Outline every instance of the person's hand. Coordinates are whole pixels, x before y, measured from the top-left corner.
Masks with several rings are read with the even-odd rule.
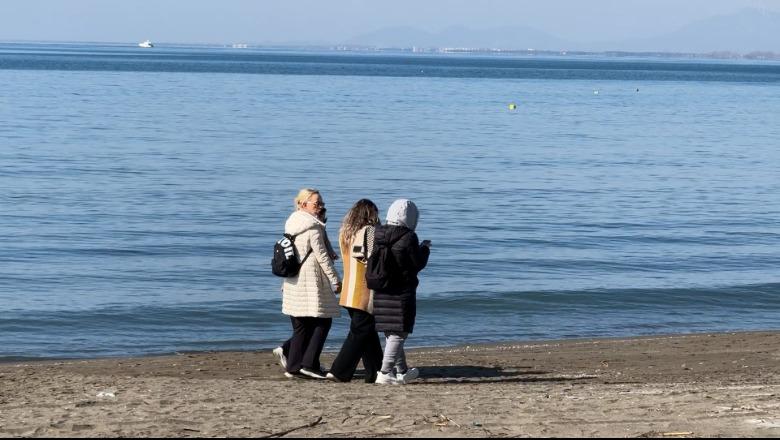
[[[343,283],[339,282],[335,284],[334,288],[334,292],[337,294],[341,293],[342,288],[342,284]]]
[[[428,247],[429,249],[432,245],[432,244],[430,240],[423,240],[421,244],[421,246]]]

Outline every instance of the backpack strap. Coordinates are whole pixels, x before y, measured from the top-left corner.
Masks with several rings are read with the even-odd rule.
[[[293,235],[285,233],[286,234],[282,234],[289,239],[294,247],[295,247],[295,238],[300,234]],[[300,262],[301,266],[303,264],[312,252],[313,250],[311,246],[307,253],[304,257]]]
[[[309,251],[307,253],[301,261],[300,264],[303,265],[303,264],[309,256],[310,255],[311,255],[313,249],[310,247]]]

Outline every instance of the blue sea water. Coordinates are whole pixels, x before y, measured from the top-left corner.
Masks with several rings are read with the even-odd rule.
[[[243,350],[275,347],[291,333],[289,321],[281,312],[280,282],[269,270],[271,251],[300,187],[319,187],[329,210],[329,234],[335,240],[341,218],[355,200],[369,196],[383,209],[398,196],[412,198],[421,209],[419,237],[434,241],[430,264],[420,276],[418,323],[409,345],[446,345],[495,341],[780,329],[780,64],[673,60],[282,52],[212,48],[139,48],[122,46],[1,44],[0,59],[0,358],[94,357],[155,354],[195,350]],[[335,324],[327,347],[338,349],[349,321],[345,313]]]

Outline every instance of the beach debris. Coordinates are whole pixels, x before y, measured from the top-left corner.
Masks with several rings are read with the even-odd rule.
[[[442,414],[439,414],[434,423],[434,426],[441,427],[445,427],[450,426],[450,423],[454,425],[459,428],[461,427],[461,426],[450,418]]]
[[[651,438],[674,437],[685,437],[692,436],[694,432],[672,432],[664,433],[656,431],[649,431],[638,435],[634,438]]]
[[[116,396],[115,392],[109,391],[102,391],[98,392],[96,397],[99,398],[109,398],[113,399],[117,397]]]
[[[321,423],[322,423],[323,417],[319,416],[316,420],[310,423],[296,427],[283,431],[273,433],[268,435],[262,436],[259,438],[278,438],[299,430],[313,427]]]
[[[372,409],[368,413],[364,414],[358,414],[366,417],[363,423],[373,426],[379,422],[392,419],[394,417],[391,415],[381,415],[377,413]],[[342,424],[345,424],[349,419],[353,418],[353,416],[349,416],[342,420]]]
[[[663,437],[680,438],[684,438],[693,436],[695,432],[688,432],[690,431],[682,432],[664,432],[650,431],[645,433],[638,435],[637,438],[659,438]]]
[[[472,426],[477,427],[481,427],[484,425],[480,422],[474,421],[472,424]]]

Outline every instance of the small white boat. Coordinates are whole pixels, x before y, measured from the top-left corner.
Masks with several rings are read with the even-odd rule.
[[[146,48],[153,48],[154,46],[150,40],[146,40],[143,42],[138,44],[139,47]]]

